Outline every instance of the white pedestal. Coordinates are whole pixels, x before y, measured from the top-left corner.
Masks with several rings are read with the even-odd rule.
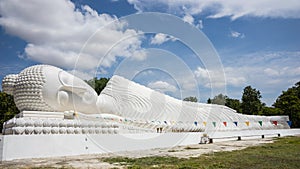
[[[185,145],[198,144],[203,133],[141,133],[139,134],[93,134],[89,135],[81,134],[34,135],[4,135],[0,136],[0,157],[1,161],[4,161],[17,159],[36,158],[79,155],[86,154],[98,154],[112,152],[142,150],[156,148],[171,147],[181,145]],[[222,141],[236,139],[235,136],[241,136],[242,139],[260,138],[264,134],[268,137],[275,137],[279,134],[281,136],[296,135],[300,135],[300,129],[282,129],[280,130],[258,130],[246,131],[224,132],[217,132],[207,133],[209,137],[219,138],[215,141]]]
[[[52,119],[50,118],[60,119],[64,119],[64,112],[52,112],[36,111],[21,111],[23,112],[19,113],[19,117],[32,118],[48,118]]]

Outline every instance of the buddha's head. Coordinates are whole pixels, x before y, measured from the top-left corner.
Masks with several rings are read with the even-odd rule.
[[[87,114],[91,114],[98,113],[96,105],[97,98],[97,94],[93,88],[89,86],[86,82],[63,70],[53,66],[45,65],[37,65],[26,68],[17,75],[8,75],[3,79],[2,83],[3,91],[14,96],[14,98],[16,105],[20,111],[66,111],[73,110]]]

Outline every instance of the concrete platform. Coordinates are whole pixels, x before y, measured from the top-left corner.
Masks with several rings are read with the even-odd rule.
[[[169,147],[181,145],[199,144],[201,136],[205,133],[193,132],[190,133],[152,133],[130,134],[91,134],[87,135],[83,134],[68,134],[46,135],[4,135],[0,136],[0,157],[1,161],[5,161],[17,159],[36,158],[68,156],[88,154],[98,154],[111,152],[130,151]],[[236,140],[239,135],[243,139],[261,138],[262,134],[266,137],[278,137],[278,133],[281,136],[287,136],[300,135],[300,129],[282,129],[280,130],[252,130],[224,132],[206,132],[209,137],[214,139],[214,142],[219,142],[229,140]]]

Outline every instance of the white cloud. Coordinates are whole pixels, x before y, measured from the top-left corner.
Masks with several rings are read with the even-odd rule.
[[[198,78],[199,83],[208,88],[212,88],[210,87],[217,88],[221,88],[225,86],[225,85],[238,86],[244,85],[246,83],[246,79],[243,74],[239,71],[232,67],[226,67],[224,68],[224,72],[221,70],[209,70],[199,67],[194,71],[195,76]]]
[[[158,33],[153,37],[152,36],[151,41],[150,43],[155,45],[159,45],[168,41],[171,40],[171,41],[175,41],[177,39],[173,37],[165,34],[159,33]]]
[[[279,71],[275,70],[271,68],[266,68],[265,70],[264,68],[264,73],[268,76],[279,76],[280,75]]]
[[[230,36],[234,38],[244,38],[245,36],[245,35],[239,32],[235,31],[231,31]]]
[[[222,80],[224,76],[224,74],[219,70],[209,70],[199,67],[194,71],[194,73],[197,78],[199,82],[199,83],[208,88],[221,88],[225,86],[225,81]]]
[[[182,20],[183,18],[183,21],[188,23],[192,25],[194,24],[194,20],[193,16],[187,13],[183,16]]]
[[[241,59],[235,59],[231,64],[225,63],[224,68],[224,73],[226,81],[226,84],[222,83],[221,79],[222,73],[218,70],[209,70],[199,67],[194,71],[195,76],[197,77],[200,84],[206,87],[221,87],[223,85],[242,88],[246,85],[251,85],[256,86],[259,90],[267,92],[273,91],[280,91],[284,90],[288,87],[299,81],[300,77],[300,62],[299,58],[300,56],[300,52],[285,52],[284,51],[280,52],[254,53],[238,57]],[[214,79],[210,75],[214,73]]]
[[[164,92],[162,93],[167,92],[176,92],[177,90],[178,89],[174,86],[166,82],[162,81],[154,81],[156,82],[151,82],[147,85],[148,87],[153,89],[157,91]]]
[[[145,70],[141,72],[140,75],[143,76],[149,76],[154,75],[154,72],[151,70]]]
[[[204,85],[206,87],[210,87],[210,82],[209,84],[210,79],[208,71],[209,70],[199,67],[194,71],[196,77],[199,79],[200,84]]]
[[[66,71],[73,75],[80,78],[81,79],[85,80],[89,80],[93,78],[94,77],[95,77],[93,72],[87,73],[89,72],[82,72],[78,70],[68,70],[70,71]]]
[[[204,25],[203,27],[203,21],[202,20],[198,20],[198,24],[196,24],[196,27],[199,29],[203,29]]]
[[[196,22],[195,21],[194,17],[190,14],[189,13],[185,13],[182,19],[183,19],[183,21],[190,24],[195,26],[195,27],[199,29],[203,29],[203,21],[201,19]]]
[[[290,68],[289,72],[294,75],[296,76],[300,76],[300,66],[299,66],[295,68]]]
[[[134,5],[135,8],[139,11],[152,11],[159,6],[166,5],[169,13],[171,11],[174,13],[182,12],[183,11],[192,15],[200,14],[208,10],[212,14],[208,17],[212,18],[231,17],[232,19],[236,19],[245,16],[261,17],[282,18],[300,18],[300,3],[296,0],[288,0],[284,1],[280,0],[253,0],[249,1],[233,0],[228,1],[220,0],[209,0],[211,1],[203,0],[178,0],[166,1],[156,0],[152,1],[144,0],[128,0],[129,3]]]
[[[235,82],[234,79],[243,78],[240,80],[235,81],[244,83],[236,84],[235,89],[228,89],[231,90],[229,94],[235,93],[237,89],[239,94],[234,97],[241,98],[242,90],[246,85],[250,85],[256,88],[261,91],[263,96],[262,100],[268,104],[268,105],[272,105],[276,98],[280,95],[281,91],[285,90],[293,85],[300,80],[300,75],[300,52],[298,51],[272,51],[267,52],[258,52],[252,53],[245,55],[234,56],[233,60],[231,54],[222,57],[225,62],[223,62],[227,81],[227,84]]]
[[[271,78],[278,78],[286,76],[299,76],[300,74],[300,66],[296,67],[280,67],[274,68],[276,67],[272,68],[265,68],[263,71],[265,75]]]
[[[141,41],[137,31],[126,29],[126,24],[120,21],[114,16],[106,14],[99,14],[88,6],[82,6],[79,10],[70,0],[54,0],[50,1],[30,0],[25,1],[19,0],[0,1],[0,24],[8,33],[19,37],[28,42],[24,50],[27,58],[41,63],[50,64],[71,70],[76,64],[76,69],[85,70],[90,70],[94,69],[98,66],[109,67],[115,62],[117,56],[124,57],[131,57],[135,59],[144,59],[146,55],[141,47]],[[94,37],[90,38],[91,34]]]
[[[238,86],[242,86],[246,84],[246,77],[243,71],[238,69],[235,67],[226,67],[224,68],[225,74],[226,83],[233,86],[237,87]]]

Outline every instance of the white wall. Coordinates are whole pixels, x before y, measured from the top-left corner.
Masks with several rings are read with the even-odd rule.
[[[203,133],[144,133],[142,134],[120,134],[114,135],[110,134],[92,135],[77,134],[67,135],[8,135],[0,136],[0,149],[1,153],[0,156],[2,161],[17,159],[34,158],[48,157],[67,156],[86,154],[96,154],[111,152],[127,151],[148,149],[155,148],[170,147],[182,145],[198,144]],[[244,131],[222,132],[214,132],[208,133],[211,138],[222,138],[232,136],[242,136],[243,139],[248,139],[252,137],[243,137],[244,136],[258,135],[253,137],[262,137],[259,135],[265,134],[267,136],[265,137],[276,136],[281,133],[281,136],[300,134],[300,129],[284,129],[280,130],[262,130]],[[218,141],[222,141],[230,139],[237,139],[235,138],[228,138],[224,139],[214,139],[214,142]]]

